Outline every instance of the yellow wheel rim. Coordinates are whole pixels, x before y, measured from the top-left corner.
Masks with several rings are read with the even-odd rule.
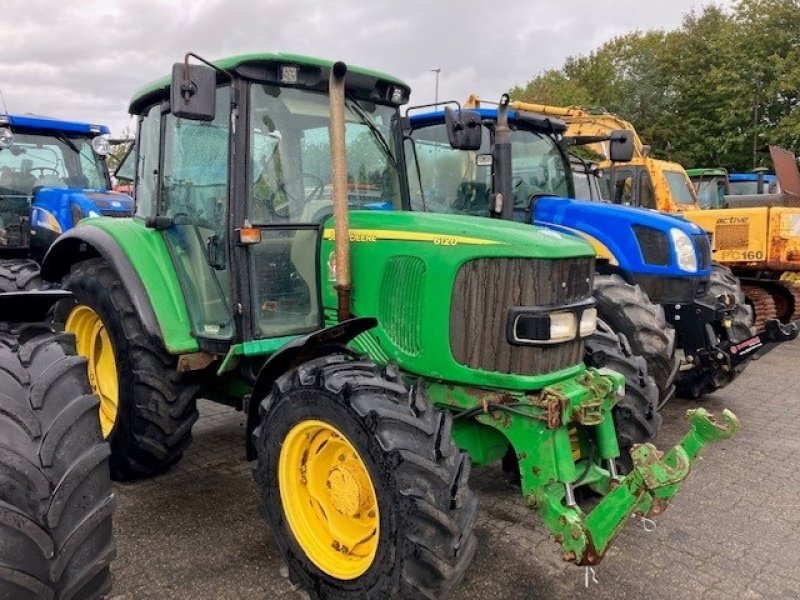
[[[78,354],[88,359],[88,376],[92,390],[100,399],[100,420],[103,437],[108,438],[117,420],[119,399],[118,376],[115,358],[110,338],[102,321],[95,311],[84,305],[78,305],[70,312],[65,325],[65,330],[75,335]]]
[[[332,577],[342,580],[352,580],[364,574],[372,564],[378,548],[380,518],[376,492],[365,464],[352,444],[339,430],[327,423],[317,420],[306,420],[295,425],[286,435],[279,456],[278,472],[281,503],[290,529],[305,554],[319,569]]]

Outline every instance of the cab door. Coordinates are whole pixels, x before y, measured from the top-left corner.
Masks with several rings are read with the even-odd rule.
[[[217,89],[216,114],[213,121],[183,120],[168,112],[163,115],[159,175],[159,194],[157,212],[162,224],[164,238],[180,281],[196,338],[209,343],[230,340],[233,334],[229,264],[227,245],[227,216],[229,192],[230,119],[230,89],[226,86]]]

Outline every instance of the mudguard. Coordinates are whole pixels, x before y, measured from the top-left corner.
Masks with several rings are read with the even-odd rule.
[[[248,413],[246,443],[248,460],[254,460],[255,456],[250,434],[256,427],[260,418],[258,409],[260,402],[269,392],[274,382],[282,375],[291,369],[304,362],[336,352],[342,352],[347,344],[357,336],[377,326],[379,321],[371,316],[350,319],[293,340],[272,355],[259,372],[251,394],[247,401],[246,409]]]
[[[162,341],[168,352],[172,354],[183,354],[197,352],[200,346],[192,334],[191,324],[185,302],[176,273],[163,240],[158,232],[146,228],[142,223],[132,219],[88,219],[58,238],[48,251],[42,263],[42,276],[46,281],[59,282],[68,274],[75,263],[100,256],[109,263],[119,276],[148,334]]]

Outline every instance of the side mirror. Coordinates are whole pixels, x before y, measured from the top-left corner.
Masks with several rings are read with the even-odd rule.
[[[633,156],[633,136],[628,132],[624,130],[616,130],[611,133],[610,138],[610,146],[609,157],[612,162],[629,162]]]
[[[479,150],[482,143],[482,129],[480,116],[477,111],[469,110],[461,110],[457,111],[449,107],[445,107],[445,123],[448,135],[448,139],[452,148],[460,150]]]
[[[170,93],[170,102],[171,112],[177,117],[192,120],[211,121],[215,118],[216,108],[215,104],[216,94],[216,70],[204,65],[189,65],[182,63],[175,63],[173,66]]]

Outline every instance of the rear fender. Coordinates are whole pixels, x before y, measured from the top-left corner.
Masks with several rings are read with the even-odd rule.
[[[370,317],[362,317],[347,320],[335,325],[298,338],[287,344],[270,357],[258,373],[251,396],[247,400],[245,409],[248,415],[247,421],[246,442],[247,459],[252,461],[256,458],[253,444],[251,440],[251,434],[257,426],[260,420],[259,409],[260,402],[270,391],[276,380],[283,374],[305,362],[337,352],[341,353],[347,344],[359,335],[377,326],[377,319]]]
[[[111,220],[91,219],[59,237],[48,251],[43,261],[41,274],[46,281],[61,282],[76,263],[98,257],[103,258],[118,275],[131,300],[147,334],[161,341],[169,354],[184,354],[198,352],[199,346],[191,331],[191,324],[177,276],[163,241],[158,233],[135,224],[118,219]]]

